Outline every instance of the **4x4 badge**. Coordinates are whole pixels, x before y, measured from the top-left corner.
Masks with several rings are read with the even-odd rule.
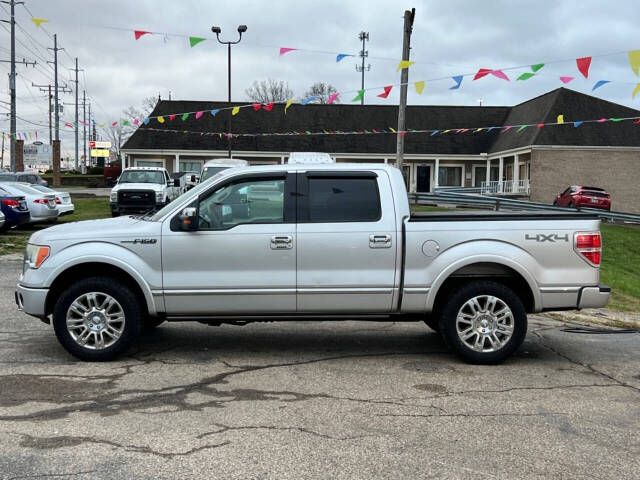
[[[532,240],[538,242],[551,242],[553,243],[559,241],[569,242],[569,235],[567,234],[562,235],[556,234],[545,234],[540,233],[533,235],[529,234],[525,234],[525,240]]]

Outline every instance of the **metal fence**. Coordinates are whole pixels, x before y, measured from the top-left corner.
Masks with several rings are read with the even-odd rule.
[[[409,193],[409,202],[416,204],[458,205],[497,210],[545,211],[566,212],[581,212],[595,215],[604,220],[640,224],[640,215],[621,212],[612,212],[600,209],[588,208],[561,207],[543,203],[499,197],[484,196],[473,193],[462,193],[458,190],[446,189],[432,193]]]

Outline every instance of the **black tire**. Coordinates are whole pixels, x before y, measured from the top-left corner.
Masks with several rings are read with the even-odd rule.
[[[144,319],[143,324],[142,333],[150,333],[154,331],[158,326],[165,322],[165,319],[161,317],[154,317],[148,316]]]
[[[445,342],[456,354],[469,363],[480,364],[496,364],[502,362],[519,348],[525,339],[527,328],[527,315],[523,304],[519,297],[509,288],[497,282],[482,280],[470,282],[451,294],[442,308],[440,316],[440,332]],[[463,342],[457,331],[458,315],[466,302],[476,297],[488,296],[495,297],[508,306],[511,312],[513,331],[510,338],[499,348],[493,351],[481,351],[475,350]],[[495,336],[501,340],[507,337],[498,332],[500,337]],[[482,340],[483,346],[490,342]],[[479,334],[473,338],[480,339]]]
[[[438,316],[436,315],[431,315],[424,320],[424,323],[430,328],[436,332],[440,332],[440,320]]]
[[[59,341],[66,350],[74,356],[84,361],[109,361],[124,353],[139,336],[143,325],[144,311],[140,300],[130,288],[110,277],[93,277],[77,281],[64,291],[56,301],[53,312],[53,325],[55,333]],[[123,330],[118,339],[113,344],[102,349],[91,349],[78,344],[72,337],[67,328],[67,313],[72,303],[81,296],[91,292],[100,292],[110,296],[118,302],[122,309],[125,318]]]

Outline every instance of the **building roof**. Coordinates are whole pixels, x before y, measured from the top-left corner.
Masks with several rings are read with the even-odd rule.
[[[512,107],[444,106],[408,106],[406,113],[406,128],[419,130],[472,129],[468,132],[431,135],[427,133],[405,135],[405,154],[469,154],[492,153],[532,145],[613,146],[640,146],[635,125],[631,122],[595,124],[584,124],[576,129],[571,122],[590,119],[640,116],[640,111],[564,88],[560,88]],[[276,104],[271,112],[246,108],[232,118],[232,132],[251,133],[322,131],[388,130],[397,124],[398,107],[393,105],[291,105],[285,116],[283,104]],[[225,102],[205,101],[175,101],[161,100],[156,105],[150,117],[164,116],[166,122],[162,125],[154,120],[148,125],[141,125],[123,146],[122,150],[227,150],[227,138],[204,134],[204,132],[226,132],[231,110],[222,110],[214,116],[209,111],[236,105]],[[289,152],[298,151],[312,151],[333,153],[394,154],[396,150],[396,135],[392,134],[374,135],[318,135],[233,137],[233,151]],[[532,126],[518,132],[514,129],[501,134],[499,129],[474,133],[474,128],[494,126],[555,122],[560,113],[568,125],[539,128]],[[192,114],[183,122],[178,114],[172,121],[168,115],[204,110],[204,115],[197,120]],[[188,131],[192,133],[177,133],[164,130]]]

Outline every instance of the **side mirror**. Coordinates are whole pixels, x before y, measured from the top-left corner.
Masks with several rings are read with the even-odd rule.
[[[179,179],[175,179],[173,182],[173,186],[175,187],[179,187],[181,186],[180,181]]]
[[[198,224],[197,207],[185,207],[179,216],[181,228],[184,231],[194,231],[198,229]]]

